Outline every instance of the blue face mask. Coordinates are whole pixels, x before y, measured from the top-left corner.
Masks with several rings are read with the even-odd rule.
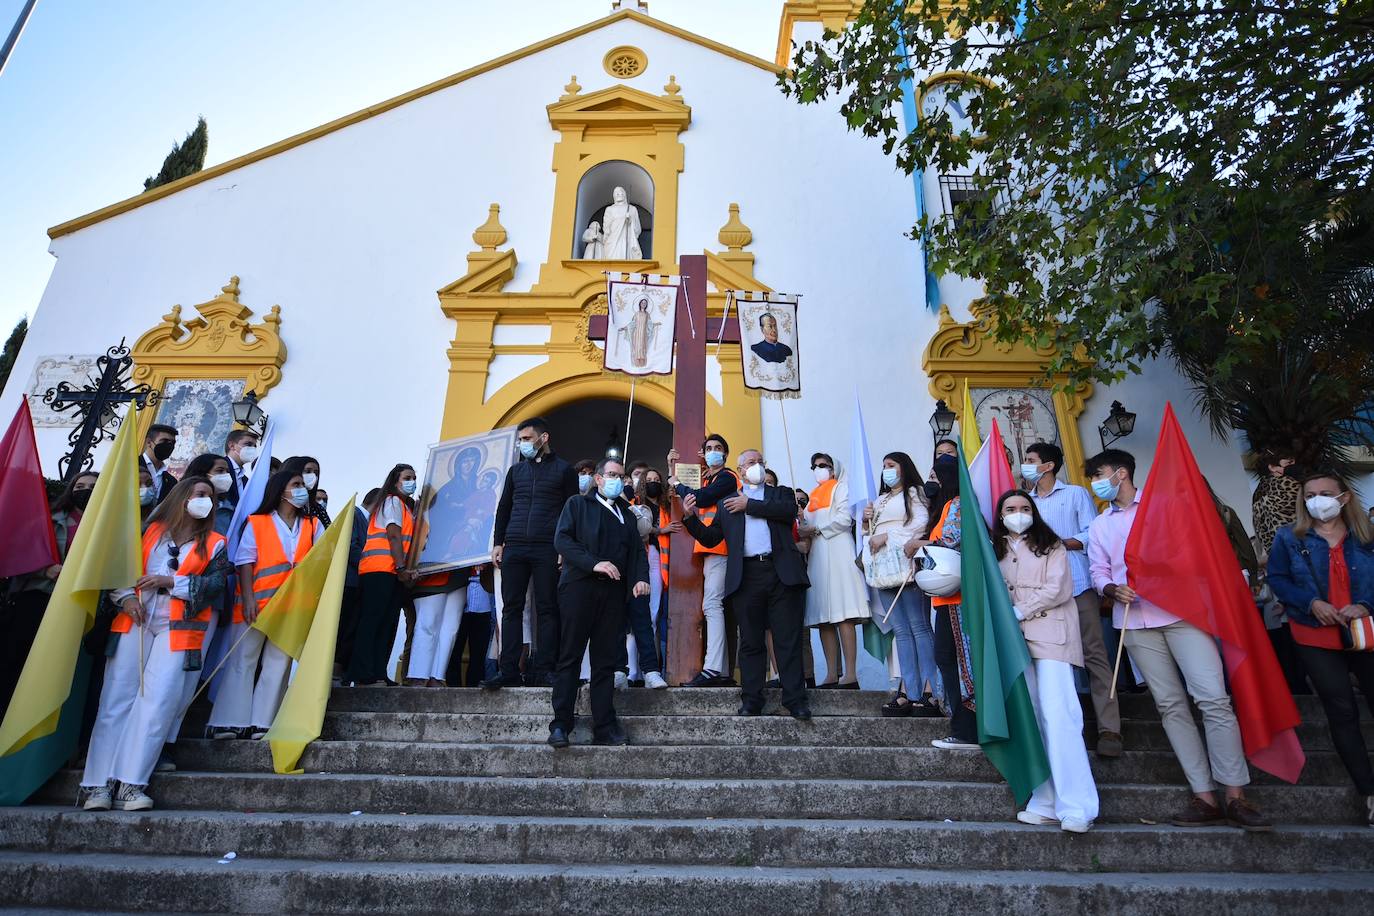
[[[1036,464],[1026,463],[1021,464],[1021,474],[1023,479],[1028,483],[1036,483],[1043,475]]]
[[[936,457],[934,461],[935,465],[953,465],[957,460],[956,456],[947,454],[941,454]]]
[[[715,468],[720,466],[724,463],[725,457],[724,453],[715,451],[706,451],[705,456],[706,464],[710,467]]]
[[[527,459],[531,459],[535,457],[537,449],[533,442],[521,440],[518,444],[518,448],[521,455]]]
[[[1098,479],[1091,482],[1091,487],[1095,495],[1100,499],[1107,501],[1113,501],[1117,496],[1120,489],[1120,485],[1115,483],[1109,478]]]
[[[299,487],[291,490],[288,496],[288,500],[294,507],[301,508],[308,504],[309,496],[308,490],[304,487]]]
[[[885,467],[882,472],[882,480],[885,486],[892,487],[898,483],[899,476],[899,472],[897,468],[889,467]]]
[[[578,476],[579,488],[579,492],[586,493],[590,488],[593,480],[592,475],[586,474],[581,474]]]
[[[624,481],[620,478],[604,478],[600,488],[601,495],[608,499],[616,499],[622,494],[624,487]]]

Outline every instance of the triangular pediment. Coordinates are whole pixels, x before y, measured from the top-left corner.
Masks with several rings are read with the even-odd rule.
[[[691,110],[679,95],[659,96],[623,85],[615,85],[592,93],[566,95],[547,107],[550,124],[557,129],[574,128],[616,128],[632,126],[651,127],[671,125],[682,131],[690,124]]]

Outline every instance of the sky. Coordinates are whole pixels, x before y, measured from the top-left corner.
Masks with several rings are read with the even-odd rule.
[[[183,0],[40,0],[0,80],[0,341],[20,318],[33,315],[56,260],[48,252],[47,228],[141,192],[143,179],[157,173],[166,154],[205,116],[209,130],[208,167],[608,14],[612,0],[251,0],[188,3]],[[652,16],[770,60],[775,52],[782,0],[650,0]],[[25,0],[0,0],[0,43],[15,22]]]

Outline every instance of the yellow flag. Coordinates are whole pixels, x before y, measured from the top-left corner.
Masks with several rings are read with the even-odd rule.
[[[62,706],[70,694],[81,640],[93,623],[101,590],[132,587],[143,571],[138,490],[139,423],[137,406],[131,404],[96,484],[68,552],[0,730],[0,756],[14,753],[33,741],[55,732]]]
[[[981,440],[979,435],[975,413],[973,408],[967,379],[965,379],[963,390],[963,404],[959,419],[960,434],[963,451],[965,456],[976,455],[981,447]]]
[[[348,566],[352,528],[355,521],[354,496],[347,504],[327,533],[292,574],[287,583],[288,588],[315,558],[322,572],[317,578],[323,582],[313,594],[316,607],[300,648],[291,655],[299,660],[296,671],[266,738],[272,749],[274,771],[280,774],[299,773],[298,762],[306,746],[319,737],[330,692],[340,609]],[[278,592],[264,609],[265,618],[283,592]],[[287,645],[276,643],[285,651],[291,652]]]
[[[299,661],[323,594],[339,541],[343,543],[346,563],[353,516],[351,502],[346,524],[336,523],[328,529],[263,608],[251,627],[260,631],[280,649]],[[303,519],[303,524],[310,523],[311,519]]]

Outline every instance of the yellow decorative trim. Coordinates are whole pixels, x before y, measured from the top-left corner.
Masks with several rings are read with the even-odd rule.
[[[533,44],[382,102],[186,177],[62,223],[49,229],[47,234],[55,239],[164,198],[184,189],[273,156],[409,103],[623,20],[630,20],[774,74],[780,69],[763,59],[707,38],[649,17],[635,10],[621,10],[603,18]]]
[[[864,0],[786,0],[781,16],[775,63],[778,68],[785,69],[790,66],[793,34],[797,23],[808,22],[819,22],[827,30],[838,33],[857,18],[864,5]],[[947,21],[951,20],[964,4],[966,0],[946,0],[938,6]],[[956,25],[952,23],[948,34],[957,38],[961,34]],[[910,0],[908,8],[919,5],[920,0]]]
[[[928,378],[928,390],[933,397],[942,400],[957,414],[963,413],[962,393],[965,380],[971,388],[1009,387],[1045,388],[1044,368],[1056,354],[1053,347],[1034,347],[1020,342],[1008,344],[995,341],[990,326],[990,313],[985,303],[980,300],[973,303],[974,320],[967,323],[956,322],[946,306],[941,305],[938,328],[928,343],[922,358],[922,367]],[[1094,388],[1090,381],[1066,390],[1068,378],[1063,374],[1054,376],[1052,397],[1068,476],[1073,482],[1086,485],[1081,473],[1085,457],[1077,422]]]
[[[575,97],[581,92],[582,87],[577,81],[576,75],[572,75],[569,83],[564,86],[564,95],[560,97],[560,101],[566,101]]]
[[[280,382],[288,351],[280,336],[280,306],[274,305],[261,324],[249,324],[253,311],[239,302],[239,278],[235,275],[216,297],[194,307],[199,316],[183,323],[181,305],[175,305],[159,324],[142,335],[131,349],[134,365],[132,380],[160,391],[169,380],[188,379],[244,379],[245,393],[253,392],[261,399]],[[142,433],[153,421],[154,411],[145,411],[141,421]]]
[[[489,207],[489,213],[487,221],[477,228],[472,235],[473,240],[478,244],[483,251],[491,252],[507,241],[507,231],[499,222],[500,205],[493,202]]]
[[[640,75],[648,68],[648,55],[640,48],[627,45],[623,45],[611,49],[603,58],[603,67],[607,74],[618,79],[631,79]]]
[[[738,203],[730,203],[729,208],[729,217],[726,224],[719,230],[718,241],[727,247],[730,252],[739,252],[752,242],[752,230],[740,220],[740,208]]]

